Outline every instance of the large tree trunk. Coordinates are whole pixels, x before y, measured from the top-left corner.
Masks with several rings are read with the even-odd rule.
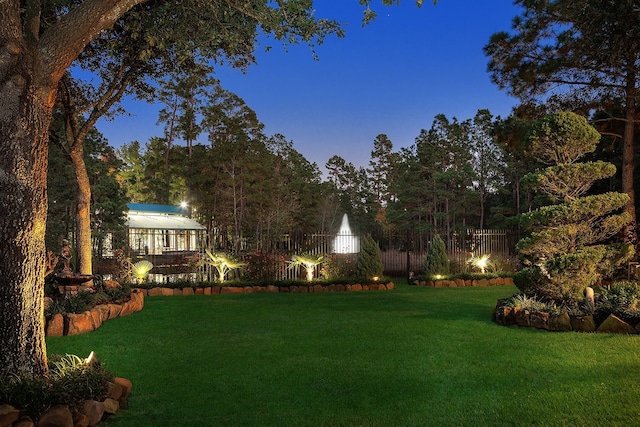
[[[76,244],[78,263],[78,273],[92,275],[92,249],[91,226],[90,211],[91,189],[83,154],[83,145],[81,142],[73,145],[70,155],[74,167],[77,184],[77,203],[76,226]]]
[[[45,237],[47,206],[47,195],[46,190],[48,149],[47,140],[56,85],[50,83],[37,56],[28,47],[11,43],[0,44],[0,48],[11,53],[10,60],[0,62],[0,157],[0,295],[0,374],[27,375],[47,375],[47,367],[44,328],[44,275],[46,266]]]
[[[632,218],[631,223],[625,228],[624,237],[626,242],[635,244],[637,243],[636,218],[635,200],[634,179],[635,155],[634,146],[634,138],[636,107],[636,101],[635,78],[630,80],[630,88],[627,89],[626,104],[626,120],[623,141],[622,181],[622,191],[628,194],[630,198],[629,202],[625,205],[624,209]]]
[[[47,189],[48,134],[58,81],[88,43],[132,7],[143,0],[86,0],[61,17],[45,32],[40,31],[40,4],[35,1],[16,1],[2,1],[0,8],[0,270],[0,376],[42,376],[48,374],[44,330],[44,275],[46,266],[45,239],[47,208]]]

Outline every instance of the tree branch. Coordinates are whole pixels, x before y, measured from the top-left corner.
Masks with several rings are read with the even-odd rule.
[[[50,71],[54,83],[58,81],[70,65],[78,56],[86,46],[103,31],[111,27],[119,18],[136,5],[144,2],[147,0],[85,0],[42,34],[38,48],[43,58],[43,68]]]

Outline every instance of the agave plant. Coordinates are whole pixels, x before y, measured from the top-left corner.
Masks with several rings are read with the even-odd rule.
[[[213,253],[206,249],[205,252],[207,256],[203,261],[213,266],[217,270],[220,283],[224,282],[225,277],[229,271],[243,267],[246,264],[241,262],[234,259],[228,255],[223,253]]]
[[[150,271],[153,269],[154,265],[150,262],[146,260],[142,260],[132,264],[132,272],[139,283],[145,281]]]
[[[476,256],[472,256],[467,262],[473,266],[475,268],[479,269],[482,274],[484,274],[485,273],[487,268],[489,268],[491,264],[489,260],[490,256],[489,254],[484,254],[486,255]]]
[[[289,264],[289,268],[294,268],[300,266],[304,268],[306,273],[306,277],[308,281],[313,281],[314,270],[316,266],[322,263],[323,259],[322,255],[304,254],[299,255],[293,255],[291,260],[286,262]]]

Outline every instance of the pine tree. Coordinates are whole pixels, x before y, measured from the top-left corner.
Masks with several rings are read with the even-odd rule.
[[[521,223],[524,229],[531,231],[531,235],[518,242],[517,249],[527,267],[515,276],[515,281],[518,288],[527,293],[543,294],[555,298],[581,298],[584,289],[597,283],[633,256],[633,246],[626,244],[600,244],[618,233],[632,218],[627,212],[618,213],[630,199],[627,194],[614,192],[584,196],[595,180],[612,177],[617,169],[612,164],[600,161],[596,162],[574,163],[585,154],[594,151],[600,138],[599,134],[584,118],[572,113],[557,113],[543,118],[535,124],[529,138],[531,154],[542,162],[553,165],[540,172],[526,175],[522,183],[544,193],[553,204],[539,208],[522,216]]]
[[[424,262],[424,275],[431,277],[438,275],[444,275],[449,273],[449,261],[447,255],[446,247],[444,242],[440,236],[436,234],[434,238],[433,238]]]
[[[371,279],[375,277],[381,277],[383,273],[383,265],[381,259],[381,253],[377,243],[375,241],[370,235],[366,235],[366,237],[362,240],[360,250],[356,264],[355,271],[356,269],[356,277],[360,279]]]

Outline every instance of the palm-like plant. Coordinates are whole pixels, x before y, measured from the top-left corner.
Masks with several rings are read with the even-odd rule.
[[[146,260],[141,260],[131,265],[132,272],[139,283],[144,282],[146,279],[150,271],[153,269],[154,265],[150,262]]]
[[[470,264],[474,267],[480,270],[480,271],[483,275],[485,273],[487,268],[489,268],[491,264],[489,260],[490,256],[489,254],[484,254],[486,255],[473,256],[466,262]]]
[[[293,255],[291,260],[287,261],[289,265],[289,268],[294,268],[299,266],[303,267],[306,273],[306,277],[308,281],[312,281],[314,274],[314,270],[316,266],[322,263],[323,259],[323,255],[303,254],[298,255]]]
[[[246,265],[246,264],[234,259],[228,255],[223,253],[213,253],[206,248],[205,252],[207,256],[203,261],[213,266],[217,271],[220,283],[224,282],[225,277],[229,271],[240,268]]]

